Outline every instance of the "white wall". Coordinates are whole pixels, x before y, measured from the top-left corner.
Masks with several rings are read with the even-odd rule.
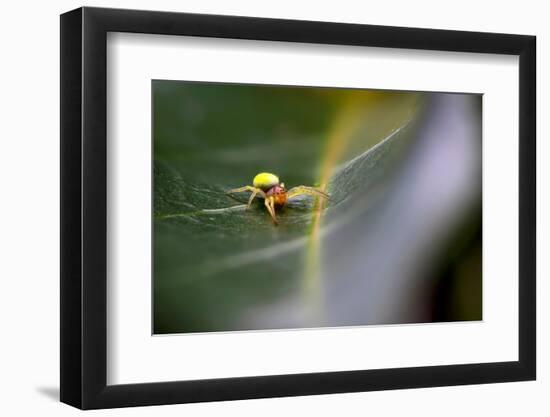
[[[0,312],[2,339],[0,345],[0,409],[3,415],[77,415],[76,410],[57,402],[58,384],[58,275],[59,269],[58,204],[59,68],[59,14],[83,4],[76,1],[64,0],[53,3],[33,1],[5,2],[2,7],[1,36],[1,59],[0,189],[2,193],[0,208],[0,281],[1,285]],[[541,182],[550,180],[550,164],[542,165],[542,161],[550,161],[550,145],[541,139],[550,134],[549,123],[541,117],[548,112],[549,83],[542,73],[548,71],[550,56],[550,28],[544,2],[527,0],[519,2],[463,0],[453,2],[433,1],[335,1],[325,3],[290,0],[265,2],[250,0],[189,0],[185,2],[159,0],[89,1],[85,5],[242,15],[485,31],[533,34],[538,36],[539,213],[550,212],[550,194],[547,186],[544,194]],[[195,416],[232,415],[238,416],[315,414],[320,415],[413,415],[425,416],[504,415],[548,415],[550,407],[546,392],[550,392],[550,363],[547,357],[550,333],[547,321],[550,317],[550,303],[543,303],[550,295],[549,273],[550,263],[544,256],[550,246],[550,224],[547,217],[539,220],[539,379],[535,382],[381,392],[142,408],[98,412],[93,415],[191,415]]]

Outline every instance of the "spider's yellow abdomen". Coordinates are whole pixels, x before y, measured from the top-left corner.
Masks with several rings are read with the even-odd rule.
[[[256,175],[253,180],[253,186],[262,190],[266,191],[279,184],[279,179],[275,174],[263,172]]]

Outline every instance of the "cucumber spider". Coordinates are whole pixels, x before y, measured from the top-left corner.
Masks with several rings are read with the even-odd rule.
[[[271,173],[267,173],[263,172],[256,175],[253,180],[253,186],[249,185],[227,191],[228,194],[243,192],[251,192],[247,206],[247,210],[256,196],[264,199],[264,204],[272,218],[274,223],[277,224],[276,211],[276,207],[282,207],[286,204],[288,200],[300,195],[310,195],[329,199],[329,195],[319,189],[302,185],[286,190],[284,183],[280,182],[278,177]]]

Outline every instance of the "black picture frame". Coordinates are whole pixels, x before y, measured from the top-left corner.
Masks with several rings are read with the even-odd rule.
[[[93,8],[84,7],[61,15],[61,359],[61,401],[81,409],[89,409],[335,393],[532,380],[536,378],[536,185],[536,38],[531,36],[349,24],[162,12]],[[106,41],[108,32],[122,32],[278,41],[515,55],[519,56],[519,294],[519,361],[505,362],[265,376],[118,385],[107,385],[107,303],[107,182]]]

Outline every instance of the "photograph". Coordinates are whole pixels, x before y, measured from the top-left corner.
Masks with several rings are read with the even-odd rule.
[[[171,415],[193,403],[216,402],[223,406],[249,407],[253,415],[265,414],[260,398],[275,404],[291,400],[292,415],[302,401],[308,414],[326,397],[332,398],[327,416],[345,409],[350,396],[367,400],[351,408],[407,414],[430,403],[437,412],[467,392],[472,398],[459,404],[481,404],[490,415],[497,403],[504,412],[519,407],[534,415],[542,400],[537,361],[537,329],[538,213],[537,92],[538,32],[545,28],[542,17],[521,27],[487,18],[495,10],[475,10],[484,22],[476,22],[466,7],[444,15],[455,20],[421,19],[434,13],[408,13],[402,22],[392,6],[386,19],[356,10],[345,18],[340,4],[328,15],[308,6],[301,15],[295,1],[290,14],[258,13],[252,9],[160,10],[84,6],[65,10],[60,17],[57,57],[60,107],[45,106],[60,128],[57,160],[39,152],[12,153],[16,166],[26,154],[59,166],[59,193],[52,194],[59,212],[59,292],[49,300],[59,301],[55,327],[36,326],[38,315],[29,315],[31,325],[15,321],[17,329],[41,329],[55,337],[56,360],[41,360],[59,382],[59,401],[81,410],[132,407],[137,412],[161,405]],[[43,187],[16,187],[35,202]],[[522,15],[519,9],[498,14],[515,20]],[[37,233],[22,234],[25,249]],[[34,375],[22,374],[23,379],[37,381]],[[13,297],[20,313],[21,297]]]
[[[452,7],[435,0],[380,2],[324,2],[223,0],[44,2],[5,2],[2,25],[3,110],[0,172],[5,203],[1,205],[2,275],[2,416],[37,416],[89,417],[285,417],[421,416],[426,417],[549,416],[550,362],[543,357],[550,346],[550,236],[550,156],[550,123],[541,113],[541,99],[550,110],[550,82],[542,82],[550,69],[550,25],[544,2],[465,1]]]
[[[259,331],[480,321],[482,317],[482,94],[388,90],[355,88],[246,84],[152,79],[152,241],[153,335],[243,331]]]

